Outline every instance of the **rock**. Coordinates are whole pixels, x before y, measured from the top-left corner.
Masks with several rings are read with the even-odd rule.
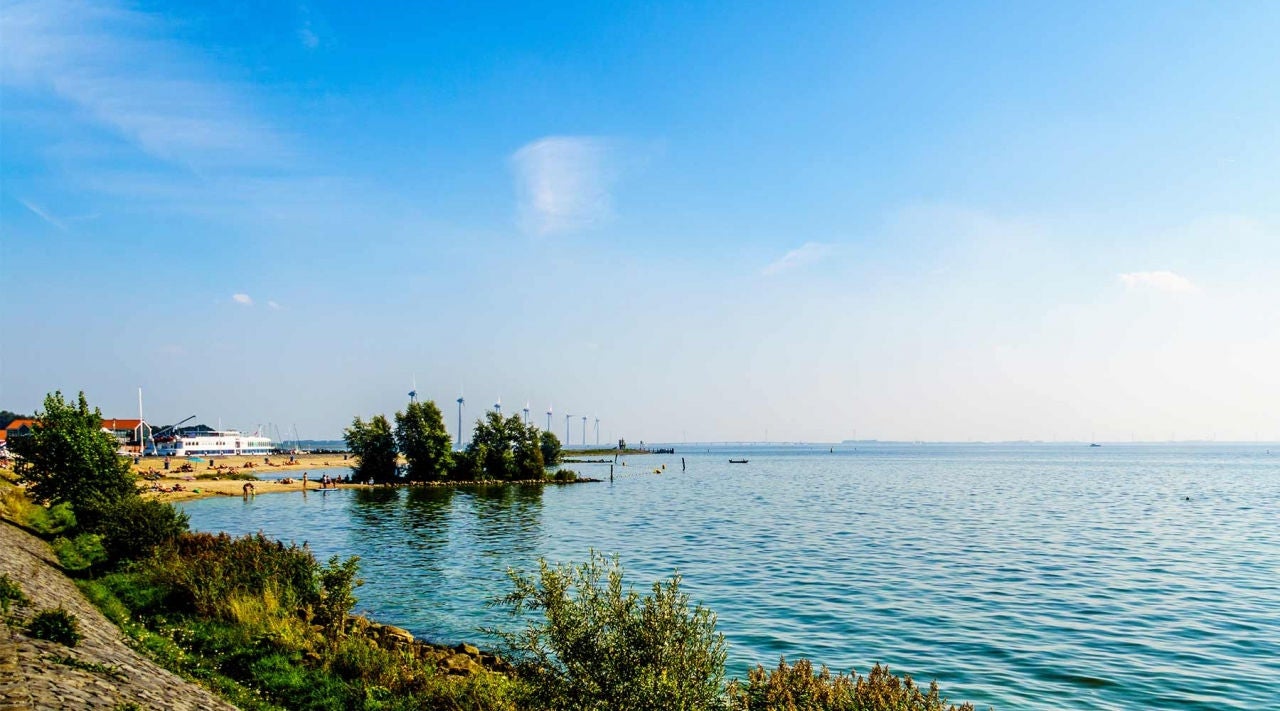
[[[484,671],[483,667],[479,665],[476,661],[466,654],[456,653],[444,659],[440,664],[441,669],[446,673],[452,675],[470,676]]]
[[[472,645],[464,643],[460,643],[453,649],[458,653],[466,655],[473,658],[479,659],[481,655],[480,649]]]

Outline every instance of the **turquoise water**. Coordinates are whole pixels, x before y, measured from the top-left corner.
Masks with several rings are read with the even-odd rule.
[[[863,445],[828,447],[711,449],[629,458],[613,482],[559,487],[346,491],[209,499],[186,504],[194,528],[308,541],[318,556],[360,555],[365,578],[359,609],[433,640],[485,642],[476,628],[508,621],[484,602],[505,591],[507,566],[530,569],[537,558],[582,561],[589,548],[620,553],[630,579],[640,588],[678,568],[692,597],[715,610],[730,645],[729,674],[743,677],[748,665],[804,656],[842,670],[865,670],[878,661],[923,680],[937,679],[948,698],[1003,709],[1280,709],[1280,450],[1263,446]],[[608,465],[571,465],[586,475],[608,478]],[[729,465],[729,457],[750,459],[747,465]]]

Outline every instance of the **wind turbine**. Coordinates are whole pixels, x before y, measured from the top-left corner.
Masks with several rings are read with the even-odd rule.
[[[494,409],[500,416],[502,411],[501,397],[499,396],[494,406]]]
[[[547,427],[546,431],[551,432],[552,423],[553,407],[549,404],[546,412],[547,418]]]
[[[526,404],[522,410],[524,423],[527,427],[529,423],[530,404],[529,401],[526,401]]]
[[[413,389],[407,394],[410,398],[411,404],[416,402],[416,374],[413,377]]]
[[[582,421],[582,442],[585,447],[586,444],[586,431],[588,416],[584,415],[581,417]]]
[[[595,429],[595,440],[596,446],[599,446],[600,440],[599,433],[599,429],[600,419],[597,414],[594,419]]]
[[[462,412],[465,401],[464,397],[460,394],[456,401],[458,408],[458,418],[457,441],[457,448],[462,449]]]
[[[565,443],[566,447],[569,443],[570,435],[570,430],[569,430],[571,414],[567,413],[565,414],[566,421],[566,432]]]

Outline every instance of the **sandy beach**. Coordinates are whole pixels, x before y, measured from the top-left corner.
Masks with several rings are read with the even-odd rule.
[[[246,483],[253,483],[254,495],[273,493],[298,492],[304,490],[300,478],[294,477],[288,482],[279,480],[246,482],[241,480],[222,479],[216,480],[188,480],[178,477],[167,477],[152,481],[139,481],[139,492],[142,496],[166,502],[174,502],[216,496],[244,496]],[[321,487],[318,481],[311,479],[306,484],[306,491],[319,491]],[[363,488],[364,485],[343,484],[330,486],[332,488]],[[181,488],[177,491],[173,490],[175,485]]]
[[[303,470],[327,467],[343,467],[351,464],[342,454],[304,454],[298,455],[247,456],[229,456],[201,457],[199,461],[171,456],[169,472],[164,471],[164,457],[153,456],[141,458],[138,464],[133,465],[133,471],[138,474],[152,473],[173,476],[185,465],[191,469],[180,473],[202,474],[217,470],[254,473],[260,475],[265,472]]]

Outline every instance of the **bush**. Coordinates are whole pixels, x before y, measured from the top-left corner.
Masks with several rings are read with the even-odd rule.
[[[73,614],[60,607],[56,609],[41,611],[32,618],[27,627],[27,632],[31,637],[56,642],[72,648],[82,639],[77,619]]]
[[[7,615],[12,604],[16,604],[21,605],[26,604],[28,600],[22,591],[21,587],[6,574],[0,574],[0,611]]]
[[[110,560],[114,562],[144,558],[152,554],[158,547],[173,542],[188,529],[188,516],[167,503],[135,496],[123,499],[108,508],[94,512],[94,530],[101,534],[103,545]]]
[[[928,692],[923,692],[915,685],[910,676],[897,677],[885,666],[875,665],[867,677],[838,674],[833,677],[824,665],[816,674],[810,662],[802,659],[790,667],[783,658],[775,670],[767,672],[760,665],[750,671],[745,687],[736,680],[729,685],[726,694],[731,711],[974,711],[970,703],[959,707],[949,705],[939,694],[936,682],[930,685]]]
[[[324,627],[328,635],[336,640],[345,636],[347,618],[357,601],[353,593],[354,588],[363,585],[364,581],[356,578],[359,558],[354,556],[342,562],[337,555],[331,557],[326,566],[318,570],[319,598],[316,608],[316,622]]]
[[[42,536],[55,536],[75,528],[77,524],[77,520],[71,505],[64,502],[49,507],[33,504],[25,509],[22,523]]]
[[[577,472],[567,469],[560,469],[553,473],[553,480],[557,482],[572,482],[576,481],[578,477]]]
[[[592,550],[589,560],[580,566],[560,565],[553,567],[542,560],[537,576],[508,571],[515,591],[494,603],[508,607],[513,615],[522,615],[525,611],[542,612],[542,620],[527,619],[525,628],[517,632],[485,630],[501,639],[521,675],[529,683],[529,706],[538,709],[641,711],[660,708],[692,710],[718,707],[726,655],[724,637],[715,631],[715,614],[700,606],[689,607],[689,596],[680,591],[680,575],[653,584],[651,595],[643,597],[623,585],[623,571],[616,557],[611,560]]]
[[[96,534],[88,533],[81,533],[73,539],[62,537],[55,539],[52,545],[55,553],[64,569],[72,571],[80,571],[88,569],[94,565],[107,560],[107,553],[102,544],[102,537]]]
[[[297,612],[318,602],[317,564],[313,555],[305,546],[285,545],[259,534],[235,538],[225,534],[184,534],[156,560],[147,567],[154,582],[172,591],[167,604],[202,614],[228,619],[232,616],[227,604],[234,596],[246,594],[261,596],[269,589],[277,596],[281,608]]]

